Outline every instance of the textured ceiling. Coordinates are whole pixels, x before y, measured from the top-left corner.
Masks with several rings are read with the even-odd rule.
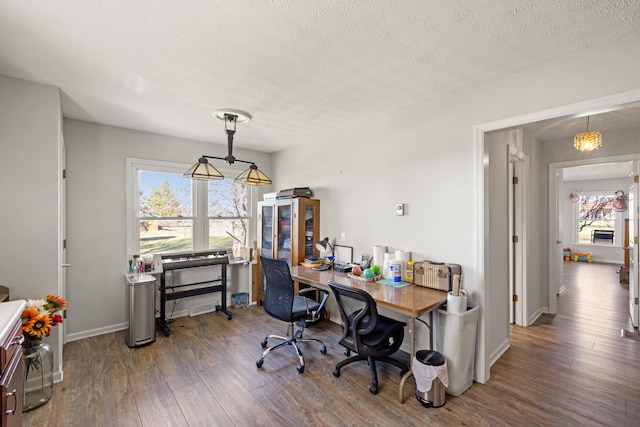
[[[225,144],[224,125],[210,114],[221,107],[250,111],[254,120],[239,126],[234,145],[269,152],[321,140],[326,130],[366,122],[378,114],[392,114],[396,109],[417,104],[446,93],[457,91],[600,45],[640,31],[640,0],[448,0],[354,1],[336,0],[312,1],[251,0],[215,1],[141,0],[0,0],[0,74],[53,85],[62,88],[64,117]]]

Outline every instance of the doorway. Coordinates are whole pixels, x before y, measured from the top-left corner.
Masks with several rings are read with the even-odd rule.
[[[549,233],[549,253],[555,252],[555,256],[549,258],[549,304],[551,313],[557,313],[557,299],[562,290],[564,267],[565,262],[557,253],[564,248],[573,248],[572,257],[577,253],[587,254],[587,262],[594,260],[619,266],[623,265],[624,229],[625,217],[632,220],[637,209],[634,202],[637,198],[637,184],[634,189],[633,177],[637,176],[637,172],[640,155],[628,155],[607,158],[591,159],[580,161],[554,163],[550,164],[549,197],[549,204],[554,206],[554,215],[550,215]],[[631,201],[626,212],[613,212],[607,215],[615,221],[614,236],[619,236],[610,244],[599,244],[595,242],[581,243],[577,221],[577,205],[569,199],[569,194],[578,194],[615,193],[617,189],[625,193],[626,199]],[[638,276],[636,252],[637,245],[631,245],[632,252],[628,283],[629,289],[629,314],[634,326],[638,327]],[[632,224],[631,228],[632,238],[637,235]]]
[[[489,225],[492,218],[492,207],[506,200],[506,188],[502,186],[503,196],[493,189],[496,183],[488,172],[500,159],[491,155],[492,144],[484,142],[488,133],[521,129],[529,124],[542,123],[553,125],[560,122],[585,116],[586,112],[623,110],[640,104],[640,89],[523,115],[477,125],[474,130],[476,145],[475,157],[476,169],[476,192],[484,195],[476,205],[478,222],[476,226],[479,261],[479,275],[484,292],[483,311],[478,330],[480,339],[476,362],[476,379],[481,383],[490,379],[490,368],[509,347],[508,272],[504,272],[503,266],[508,263],[508,238],[501,238],[501,247],[494,239],[496,235]],[[542,250],[530,253],[532,257],[538,256],[537,260],[529,260],[529,271],[537,272],[538,276],[532,282],[537,286],[530,286],[527,293],[530,298],[533,293],[532,307],[539,305],[527,316],[533,319],[544,312],[557,313],[557,277],[552,268],[556,248],[546,245],[551,241],[555,247],[557,239],[546,241],[551,235],[555,236],[552,225],[556,220],[556,201],[545,194],[530,205],[532,210],[541,210],[549,214],[530,216],[529,220],[541,223],[541,227],[532,232],[532,241],[541,244]],[[553,190],[551,183],[556,184],[555,174],[549,173],[549,188],[545,190],[544,177],[549,166],[531,162],[536,179],[541,185],[531,187],[535,194]],[[503,255],[507,258],[504,264],[495,258]],[[502,182],[506,181],[506,171]],[[553,298],[548,297],[553,292]]]

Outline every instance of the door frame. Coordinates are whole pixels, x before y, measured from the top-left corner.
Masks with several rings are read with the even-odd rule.
[[[558,189],[559,182],[558,179],[559,171],[565,168],[578,166],[599,164],[603,163],[634,162],[636,165],[640,160],[640,155],[636,154],[606,157],[592,158],[563,162],[549,163],[549,199],[548,252],[549,256],[548,261],[548,270],[549,292],[548,297],[549,309],[549,313],[553,314],[557,314],[557,297],[560,292],[562,281],[562,270],[560,267],[563,261],[562,250],[557,242],[562,242],[562,234],[559,229],[559,223],[560,219],[558,214],[561,194],[559,194]]]
[[[478,326],[478,347],[476,356],[476,380],[481,383],[486,383],[490,378],[490,367],[500,356],[493,354],[497,349],[486,347],[489,341],[486,317],[491,311],[492,304],[497,303],[507,296],[495,294],[492,290],[490,281],[486,280],[487,264],[489,258],[485,244],[487,232],[486,226],[487,208],[489,200],[485,200],[485,168],[487,159],[485,157],[485,133],[517,127],[539,121],[589,112],[603,111],[618,108],[624,105],[640,101],[640,89],[629,91],[578,102],[489,122],[480,123],[473,127],[474,148],[475,182],[474,200],[476,222],[475,229],[475,247],[478,284],[478,288],[482,290],[481,302],[483,307]]]
[[[639,243],[640,229],[640,185],[639,181],[640,171],[640,159],[633,162],[633,181],[630,187],[629,198],[630,196],[629,215],[633,231],[629,237],[629,244],[631,248],[629,268],[629,278],[628,282],[629,286],[629,309],[632,325],[638,329],[640,322],[640,309],[638,301],[640,294],[640,247]]]

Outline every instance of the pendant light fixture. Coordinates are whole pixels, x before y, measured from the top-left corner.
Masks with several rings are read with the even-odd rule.
[[[242,172],[235,178],[234,182],[247,185],[265,185],[273,183],[253,162],[238,159],[234,157],[232,153],[233,147],[233,137],[236,131],[236,123],[241,123],[248,122],[252,117],[249,113],[238,110],[222,110],[214,112],[214,116],[219,119],[224,120],[228,143],[228,154],[225,158],[213,156],[202,155],[196,164],[195,164],[182,175],[186,178],[198,180],[217,180],[224,179],[224,175],[212,165],[207,160],[212,159],[222,160],[231,165],[237,162],[249,164],[249,168]]]
[[[602,143],[602,134],[598,131],[589,131],[589,116],[587,116],[587,128],[585,132],[581,132],[574,137],[574,147],[580,151],[585,152],[589,152],[597,149],[601,147]]]

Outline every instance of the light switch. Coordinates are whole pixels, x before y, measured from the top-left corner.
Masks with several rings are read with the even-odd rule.
[[[404,214],[404,205],[403,203],[400,203],[396,204],[396,214],[399,216],[403,216]]]

